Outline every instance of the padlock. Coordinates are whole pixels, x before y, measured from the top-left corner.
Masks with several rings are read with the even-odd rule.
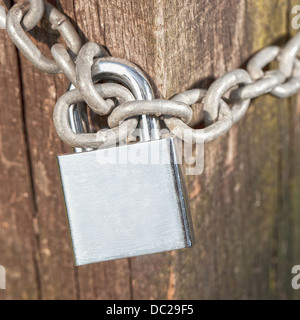
[[[187,195],[176,148],[176,144],[173,137],[161,139],[158,136],[158,121],[153,117],[145,116],[142,120],[142,127],[143,137],[140,142],[109,148],[58,156],[58,161],[73,247],[75,262],[77,266],[104,261],[131,257],[191,247],[193,242],[193,233]],[[94,66],[94,79],[110,79],[122,84],[130,90],[137,100],[146,99],[153,99],[154,95],[149,82],[138,67],[133,68],[126,63],[99,59]],[[149,149],[152,157],[158,155],[159,161],[147,164],[134,161],[128,161],[129,155],[149,155]],[[103,159],[109,159],[109,154],[117,154],[119,159],[127,156],[127,164],[110,161],[104,163]],[[71,116],[70,121],[78,121],[78,117]],[[73,128],[80,127],[73,124]]]

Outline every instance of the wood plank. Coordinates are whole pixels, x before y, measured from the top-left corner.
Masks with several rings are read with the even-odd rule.
[[[290,203],[287,214],[288,216],[285,233],[284,234],[288,240],[288,250],[282,245],[283,253],[287,252],[288,256],[287,259],[283,260],[282,274],[287,273],[285,280],[285,283],[288,290],[289,296],[291,298],[299,300],[300,298],[300,294],[299,290],[292,290],[289,285],[290,277],[287,271],[295,265],[300,265],[300,255],[300,217],[299,213],[300,209],[300,203],[299,199],[300,189],[300,175],[299,171],[300,157],[299,147],[300,141],[300,105],[299,94],[290,99],[289,112],[289,134],[290,140],[289,157],[291,161],[286,163],[286,167],[290,174],[286,188],[287,197],[289,197]],[[289,31],[289,36],[293,36],[300,30],[294,30],[292,27],[292,20],[295,15],[292,12],[292,7],[299,4],[296,0],[291,0],[289,4],[289,21],[288,25]]]
[[[47,75],[34,68],[20,53],[20,61],[25,109],[24,113],[28,134],[28,146],[31,160],[33,184],[36,208],[36,228],[39,252],[37,264],[41,277],[40,281],[41,299],[70,299],[78,297],[75,274],[72,264],[72,257],[68,235],[68,230],[64,213],[63,199],[59,185],[59,178],[57,174],[55,155],[62,152],[62,145],[53,128],[52,116],[53,108],[59,94],[63,94],[63,87],[67,85],[62,76]],[[43,21],[42,28],[37,28],[31,31],[34,37],[38,36],[40,49],[49,53],[48,42],[53,43],[57,38],[56,33],[50,31]],[[32,37],[33,42],[37,43]]]
[[[291,123],[291,112],[295,107],[288,102],[268,97],[263,97],[253,103],[247,116],[224,137],[213,143],[207,145],[205,149],[205,171],[201,177],[188,177],[187,181],[194,221],[197,244],[193,249],[167,254],[137,258],[132,261],[133,271],[134,297],[144,299],[177,298],[181,299],[276,298],[292,297],[290,252],[294,250],[294,261],[299,260],[299,252],[292,248],[298,238],[288,234],[292,225],[299,228],[291,218],[296,216],[296,211],[290,211],[292,200],[292,185],[299,189],[299,178],[290,183],[293,176],[292,163],[296,161],[291,152],[295,147],[295,141],[291,141],[293,134]],[[259,2],[255,1],[179,1],[175,7],[168,1],[160,1],[157,10],[161,13],[159,25],[155,25],[154,29],[161,27],[161,44],[160,57],[164,64],[163,72],[152,75],[154,80],[168,97],[179,90],[206,85],[210,80],[244,64],[247,58],[264,46],[269,45],[286,35],[288,3],[284,1],[276,1],[276,6],[270,1]],[[161,65],[158,59],[156,64]]]
[[[34,224],[35,214],[26,142],[26,130],[23,120],[22,90],[19,78],[19,65],[16,49],[9,39],[5,32],[1,29],[0,36],[0,62],[1,66],[0,81],[0,94],[1,98],[0,105],[0,178],[0,264],[6,268],[7,281],[6,282],[6,290],[0,290],[0,299],[35,299],[39,298],[39,275],[37,272],[36,259],[37,249],[36,240],[34,232]],[[3,5],[3,0],[0,4]]]

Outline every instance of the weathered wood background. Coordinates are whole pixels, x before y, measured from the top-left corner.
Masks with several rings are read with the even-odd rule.
[[[70,151],[58,138],[53,127],[52,113],[56,100],[65,92],[68,82],[63,75],[45,75],[36,69],[18,52],[5,33],[1,30],[0,35],[0,115],[0,263],[7,269],[7,291],[0,291],[0,299],[205,299],[300,298],[300,293],[291,288],[291,267],[300,263],[300,105],[295,97],[288,100],[280,100],[267,96],[254,100],[246,117],[227,134],[205,147],[205,171],[200,177],[189,176],[187,181],[197,243],[193,249],[96,264],[78,268],[74,268],[55,155]],[[56,0],[57,7],[69,16],[77,27],[82,37],[107,46],[112,55],[132,60],[146,70],[157,87],[157,95],[169,97],[176,92],[199,86],[206,88],[211,81],[225,72],[244,65],[248,58],[263,46],[284,42],[294,33],[291,29],[291,8],[298,2],[293,0],[149,0],[145,1],[99,0]],[[30,34],[41,50],[49,55],[49,46],[57,41],[57,33],[49,31],[47,23],[43,23]],[[4,2],[8,9],[12,4],[9,0]]]

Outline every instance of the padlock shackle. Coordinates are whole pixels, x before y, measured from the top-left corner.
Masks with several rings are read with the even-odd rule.
[[[118,58],[110,57],[105,57],[96,59],[92,67],[92,74],[93,82],[95,83],[101,80],[106,80],[115,81],[120,83],[129,89],[134,96],[136,100],[150,100],[154,99],[154,94],[151,86],[146,76],[141,69],[129,61]]]
[[[96,59],[92,67],[92,76],[94,84],[102,80],[107,80],[121,84],[131,91],[136,100],[150,100],[154,99],[154,94],[151,86],[146,76],[142,70],[134,64],[126,60],[112,57],[105,57]],[[77,133],[86,133],[90,132],[90,128],[86,112],[86,108],[82,105],[75,104],[69,107],[69,119],[72,130]],[[139,126],[141,130],[141,135],[140,140],[145,141],[156,140],[160,139],[159,122],[156,117],[141,115]],[[91,149],[74,148],[75,153],[76,152],[90,151]],[[71,84],[68,89],[69,90],[75,89],[75,86]]]
[[[92,69],[92,77],[94,82],[102,80],[110,80],[118,82],[129,89],[134,96],[136,100],[151,100],[155,98],[151,85],[143,71],[137,66],[129,61],[120,58],[110,57],[103,57],[95,60]],[[142,115],[140,118],[140,122],[139,126],[141,130],[140,140],[145,141],[156,140],[160,139],[159,122],[157,118],[158,117]]]
[[[83,133],[89,133],[90,131],[90,127],[87,114],[87,109],[85,103],[76,103],[78,104],[74,104],[69,107],[69,122],[73,132],[82,134]],[[73,152],[77,153],[89,151],[94,150],[90,148],[80,148],[76,147],[72,149],[75,151]],[[70,83],[68,88],[67,91],[70,91],[76,89],[75,85],[71,83]]]

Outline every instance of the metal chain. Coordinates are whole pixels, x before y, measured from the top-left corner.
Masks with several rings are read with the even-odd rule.
[[[137,116],[144,114],[161,116],[171,133],[183,140],[190,143],[198,143],[212,141],[226,133],[237,122],[245,115],[252,99],[268,93],[279,98],[287,98],[297,93],[300,89],[300,62],[297,58],[300,48],[300,33],[290,40],[283,49],[276,46],[270,46],[265,48],[252,57],[247,64],[247,70],[238,69],[227,73],[213,83],[208,90],[196,89],[183,92],[176,95],[169,100],[134,101],[132,93],[122,85],[114,83],[93,84],[93,66],[95,58],[105,59],[108,54],[102,46],[89,42],[83,45],[79,36],[69,19],[46,1],[40,0],[20,1],[11,8],[7,15],[4,8],[0,6],[0,28],[5,29],[12,40],[22,53],[34,66],[47,73],[64,73],[76,89],[66,93],[59,99],[55,107],[53,118],[56,130],[62,140],[73,147],[84,148],[97,148],[117,140],[124,140],[134,131],[138,124]],[[97,132],[75,133],[72,129],[68,118],[70,106],[84,101],[96,114],[108,116],[108,125],[111,129]],[[52,45],[51,52],[54,60],[46,58],[27,36],[25,32],[34,28],[39,22],[43,16],[51,23],[53,29],[58,30],[64,39],[68,49],[61,44]],[[193,114],[191,106],[196,103],[203,103],[205,129],[196,130],[188,126]],[[279,63],[279,69],[264,72],[264,68],[276,59]],[[109,98],[117,98],[117,105]],[[224,100],[225,95],[230,98]]]
[[[6,26],[7,32],[11,39],[24,56],[35,66],[46,73],[60,73],[62,72],[57,62],[49,59],[43,55],[27,36],[21,24],[23,18],[30,8],[30,3],[26,1],[20,1],[12,7],[7,15]],[[78,54],[82,45],[81,40],[71,23],[65,16],[49,3],[45,2],[45,7],[44,16],[50,21],[52,28],[59,31],[65,40],[69,48],[73,53]]]
[[[79,148],[98,148],[105,143],[107,145],[111,139],[113,144],[115,143],[126,139],[128,135],[134,131],[139,121],[135,118],[131,118],[125,121],[117,128],[106,130],[101,130],[96,133],[82,133],[80,134],[74,133],[69,122],[69,108],[70,106],[84,101],[79,90],[75,89],[64,94],[58,101],[54,110],[54,122],[57,133],[62,140],[71,146]],[[120,104],[125,102],[134,100],[133,96],[128,89],[120,85],[113,83],[95,84],[95,88],[103,98],[108,98],[114,96],[119,100]]]
[[[28,31],[32,29],[39,23],[43,16],[45,8],[45,5],[44,0],[29,0],[30,5],[29,9],[27,13],[24,17],[22,23],[23,26],[26,31]]]

